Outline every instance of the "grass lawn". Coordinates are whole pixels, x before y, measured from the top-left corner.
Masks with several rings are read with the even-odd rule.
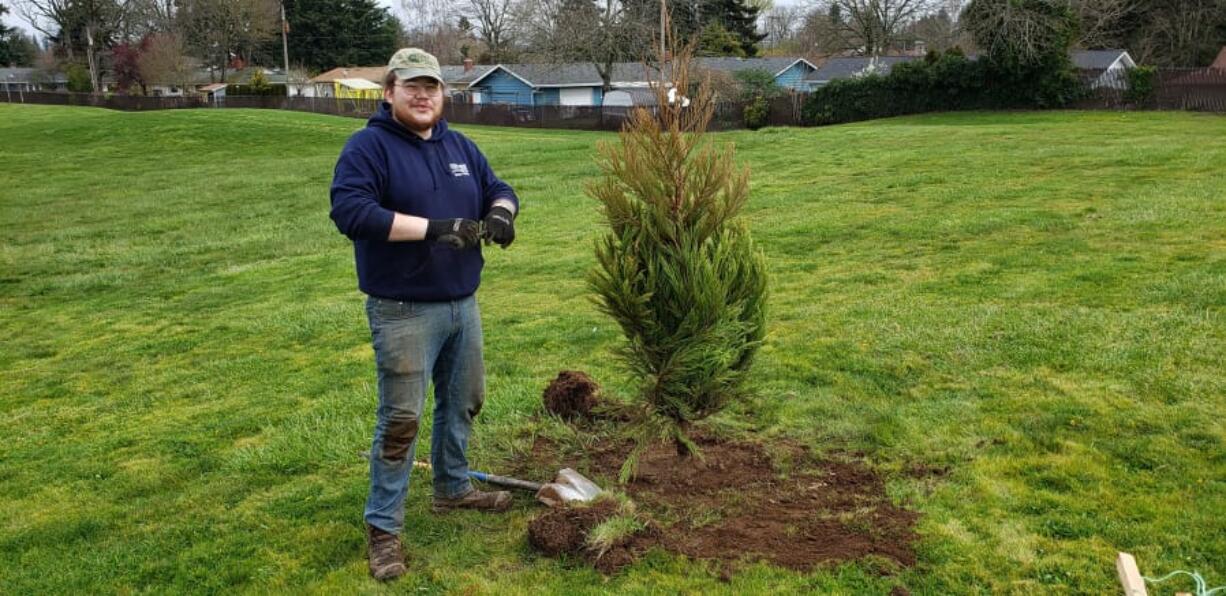
[[[429,514],[426,478],[415,473],[406,511],[410,576],[387,587],[367,579],[360,517],[368,482],[363,459],[373,421],[373,361],[349,244],[328,220],[328,189],[335,157],[360,120],[273,111],[209,110],[124,113],[82,108],[0,105],[0,528],[0,593],[277,591],[430,593],[759,592],[887,593],[900,584],[914,593],[1114,593],[1116,550],[1132,551],[1147,575],[1198,569],[1213,586],[1226,581],[1226,117],[1177,113],[1049,113],[932,115],[817,129],[778,129],[720,134],[754,171],[747,218],[771,268],[769,331],[751,386],[756,396],[711,421],[725,433],[758,438],[787,437],[828,455],[856,453],[887,478],[891,497],[920,513],[917,566],[883,576],[880,561],[856,561],[806,574],[754,565],[724,583],[711,568],[658,552],[611,579],[579,565],[535,556],[525,541],[525,526],[538,509],[524,498],[508,516]],[[585,369],[617,394],[630,393],[625,375],[610,357],[620,331],[590,305],[585,282],[599,221],[583,184],[594,176],[593,147],[613,134],[463,127],[525,202],[513,249],[489,251],[482,291],[490,394],[471,448],[474,468],[505,469],[540,436],[567,438],[565,426],[541,416],[540,391],[560,369]],[[945,475],[908,474],[915,469],[949,468]]]

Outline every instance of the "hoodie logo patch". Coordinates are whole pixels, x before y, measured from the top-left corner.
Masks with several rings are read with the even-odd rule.
[[[452,176],[455,177],[470,176],[467,164],[459,163],[450,163],[449,166]]]

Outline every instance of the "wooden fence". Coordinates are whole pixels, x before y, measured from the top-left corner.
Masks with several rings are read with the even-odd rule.
[[[1125,71],[1086,71],[1082,73],[1082,80],[1089,89],[1089,97],[1077,103],[1075,107],[1087,109],[1128,110],[1136,109],[1200,111],[1226,113],[1226,69],[1204,68],[1169,68],[1157,70],[1153,80],[1153,92],[1147,96],[1141,97],[1129,92],[1129,80]]]
[[[57,105],[89,106],[128,111],[200,108],[245,108],[290,110],[362,118],[368,118],[378,107],[378,100],[313,97],[253,96],[228,96],[212,102],[199,97],[155,97],[120,95],[98,95],[74,93],[13,93],[10,99],[0,93],[0,101]],[[543,128],[598,130],[619,130],[633,108],[619,107],[541,106],[522,106],[499,104],[474,104],[448,101],[445,107],[445,116],[451,123]],[[768,126],[801,126],[801,109],[805,95],[796,94],[777,98],[770,103]],[[717,104],[710,128],[714,130],[730,130],[744,128],[744,102],[722,102]]]
[[[1160,69],[1154,77],[1152,94],[1139,98],[1129,93],[1127,75],[1121,72],[1082,71],[1082,79],[1089,91],[1088,96],[1070,107],[1082,109],[1123,110],[1143,109],[1208,111],[1226,114],[1226,69]],[[0,93],[0,101],[60,105],[92,106],[129,111],[198,108],[249,108],[291,110],[363,118],[369,117],[378,107],[378,100],[268,96],[229,96],[212,102],[200,97],[157,97],[9,91]],[[473,104],[448,101],[444,114],[451,123],[480,124],[522,127],[595,130],[618,130],[629,116],[629,107],[524,106],[497,104]],[[802,126],[802,107],[807,96],[796,92],[770,101],[767,124],[771,126]],[[744,102],[722,102],[717,104],[710,130],[731,130],[744,128]]]

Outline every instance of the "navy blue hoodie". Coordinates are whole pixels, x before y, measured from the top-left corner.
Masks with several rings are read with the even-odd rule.
[[[389,103],[383,102],[364,128],[352,135],[338,158],[331,188],[331,217],[340,231],[353,240],[359,288],[368,295],[398,300],[441,301],[467,297],[477,290],[484,261],[479,247],[460,251],[432,242],[388,242],[394,212],[431,219],[462,218],[481,221],[495,200],[503,198],[519,203],[511,187],[496,177],[474,143],[439,120],[429,140],[423,140],[392,119]]]

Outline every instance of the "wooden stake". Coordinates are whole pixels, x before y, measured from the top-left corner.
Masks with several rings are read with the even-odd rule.
[[[1116,563],[1117,572],[1121,583],[1124,589],[1125,596],[1148,596],[1144,581],[1140,573],[1135,559],[1131,554],[1119,551]]]

